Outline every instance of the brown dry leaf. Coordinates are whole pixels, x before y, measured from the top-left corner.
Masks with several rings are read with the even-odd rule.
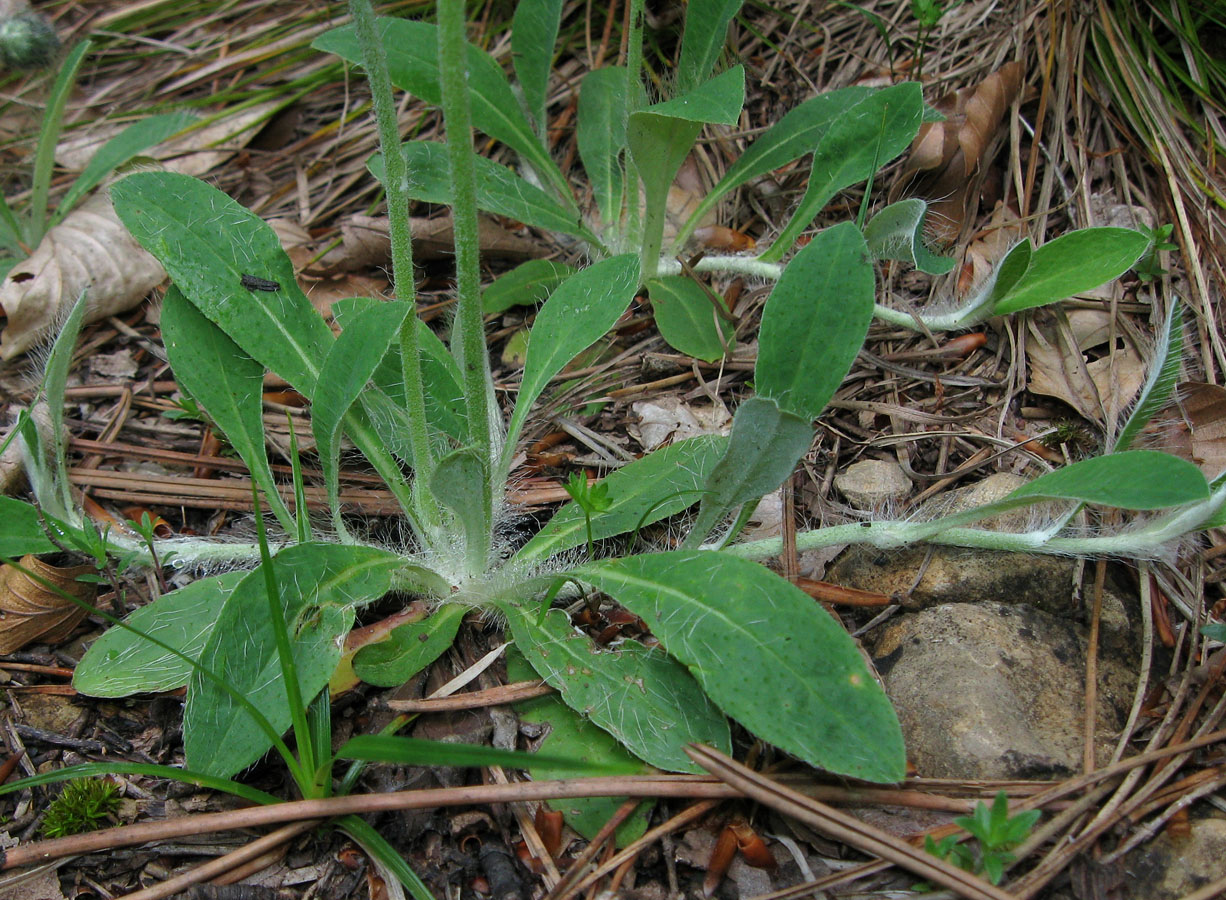
[[[988,222],[975,236],[966,249],[956,288],[958,297],[964,297],[975,287],[981,284],[992,273],[1011,247],[1027,235],[1025,227],[1015,209],[1002,203],[997,203]]]
[[[1104,347],[1110,339],[1111,313],[1102,310],[1078,309],[1067,312],[1068,331],[1061,327],[1057,319],[1046,315],[1041,323],[1037,317],[1028,324],[1026,352],[1031,371],[1029,390],[1033,393],[1056,397],[1066,402],[1087,419],[1103,423],[1107,417],[1116,418],[1133,399],[1144,381],[1145,367],[1140,351],[1122,329],[1116,329],[1115,348]]]
[[[45,587],[14,566],[6,565],[0,568],[0,655],[10,654],[37,639],[53,645],[66,639],[86,615],[87,610]],[[96,590],[96,585],[77,581],[78,576],[95,572],[93,565],[54,567],[33,556],[26,556],[21,561],[21,566],[79,599],[92,600]]]
[[[939,238],[947,242],[955,241],[962,228],[972,191],[977,189],[977,179],[971,177],[981,166],[1007,109],[1021,92],[1024,69],[1019,62],[1010,62],[985,78],[980,84],[945,95],[932,105],[946,116],[946,121],[922,124],[912,145],[907,164],[897,184],[907,186],[909,194],[930,199],[931,220]]]
[[[219,166],[248,144],[260,131],[260,125],[285,105],[279,101],[269,101],[222,116],[203,126],[191,130],[172,141],[167,141],[146,150],[142,155],[162,160],[168,170],[199,177]],[[104,122],[92,123],[87,129],[74,132],[61,139],[55,150],[55,163],[69,171],[81,171],[105,143],[129,126],[132,122]]]
[[[323,255],[318,264],[324,271],[350,271],[389,265],[391,255],[387,218],[355,215],[341,225],[343,245]],[[419,261],[448,258],[454,254],[452,221],[449,215],[433,218],[410,218],[410,226],[412,234],[414,260]],[[513,259],[525,259],[544,254],[538,243],[510,232],[492,221],[481,217],[479,221],[479,241],[482,255]]]
[[[0,338],[0,360],[13,359],[44,338],[61,321],[83,291],[88,290],[85,324],[122,312],[139,304],[167,276],[161,265],[134,240],[116,216],[107,193],[102,193],[90,198],[47,233],[31,257],[10,270],[0,287],[0,303],[8,318],[7,326]]]
[[[194,129],[174,140],[165,142],[154,149],[153,153],[164,165],[167,170],[198,177],[203,176],[228,160],[249,143],[260,130],[260,126],[286,104],[283,100],[272,100],[222,116],[202,127]]]
[[[1159,435],[1160,448],[1196,463],[1208,480],[1213,480],[1226,471],[1226,388],[1213,384],[1197,382],[1184,382],[1177,385],[1176,396],[1181,420],[1169,420],[1160,422],[1153,427]]]
[[[679,440],[704,434],[728,434],[731,427],[731,417],[726,408],[719,406],[688,404],[676,397],[661,397],[653,400],[634,402],[631,409],[638,418],[638,422],[627,425],[627,431],[645,450],[650,451],[670,439]]]

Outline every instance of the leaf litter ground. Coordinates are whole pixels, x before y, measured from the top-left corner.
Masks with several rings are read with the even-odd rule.
[[[834,474],[861,458],[894,458],[919,489],[911,505],[993,472],[1023,470],[1029,456],[999,451],[1059,427],[1058,440],[1025,446],[1031,453],[1078,457],[1101,440],[1103,408],[1127,406],[1114,387],[1134,379],[1149,328],[1150,308],[1127,283],[1123,296],[1067,304],[1070,315],[1001,322],[973,341],[939,343],[878,323],[827,415],[770,528],[848,516],[830,487]],[[217,111],[239,99],[234,83],[273,102],[313,90],[270,115],[250,144],[218,157],[207,177],[266,219],[289,219],[307,239],[294,256],[321,309],[333,298],[389,290],[379,271],[378,224],[363,224],[370,259],[345,246],[351,272],[321,252],[377,198],[362,165],[376,146],[372,125],[354,107],[345,75],[305,48],[342,8],[266,2],[231,12],[175,6],[169,23],[106,2],[64,11],[59,27],[107,29],[101,44],[129,52],[96,55],[69,120],[84,132],[98,94],[116,111],[147,108],[161,85],[160,103],[210,99]],[[250,496],[238,465],[197,421],[174,417],[176,386],[162,361],[155,303],[88,329],[77,353],[68,407],[74,482],[111,515],[134,517],[131,508],[149,508],[179,532],[249,535]],[[753,366],[753,338],[766,289],[729,280],[713,286],[732,305],[739,342],[731,357],[709,364],[678,354],[660,340],[647,304],[632,307],[605,344],[551,387],[550,407],[529,425],[514,498],[523,511],[520,541],[534,533],[534,512],[566,499],[562,483],[575,470],[605,475],[642,448],[648,429],[709,428],[738,398]],[[167,762],[181,760],[180,697],[114,702],[75,697],[66,679],[100,623],[92,622],[67,645],[30,645],[0,663],[9,687],[4,739],[20,773],[96,758]],[[1091,146],[1100,154],[1082,167],[1058,155],[1032,160],[1029,137],[1015,133],[987,163],[961,234],[970,267],[1012,220],[992,211],[1003,184],[1019,185],[1051,236],[1083,223],[1065,205],[1131,196],[1133,205],[1164,208],[1165,190],[1137,153],[1105,154],[1129,142],[1094,104],[1072,102],[1079,54],[1057,55],[1047,83],[1049,108],[1072,112],[1043,119],[1049,146]],[[877,4],[890,20],[891,51],[866,17],[849,9],[825,13],[817,30],[807,3],[748,9],[731,34],[737,57],[753,69],[746,117],[752,127],[771,122],[814,91],[856,84],[887,85],[894,73],[920,69],[913,23],[893,4]],[[522,840],[529,856],[549,824],[525,803],[383,814],[373,821],[443,896],[445,881],[455,888],[536,891],[555,880],[554,863],[509,864]],[[980,84],[1006,59],[1024,59],[1027,85],[1042,85],[1040,63],[1051,44],[1082,46],[1086,26],[1048,20],[1037,3],[1015,2],[986,28],[971,18],[974,6],[948,14],[921,54],[927,97]],[[809,853],[845,864],[857,854],[808,830],[741,804],[693,808],[674,800],[654,813],[656,824],[681,811],[671,833],[647,845],[616,882],[625,896],[658,897],[671,888],[697,890],[722,826],[795,835]],[[198,860],[226,853],[249,840],[229,832],[73,859],[55,873],[64,896],[121,895]],[[384,701],[419,698],[476,665],[501,639],[497,624],[469,618],[454,649],[430,670],[388,694],[363,685],[339,696],[333,718],[339,738],[376,728],[391,716]],[[335,835],[299,837],[277,865],[286,897],[379,897],[379,876]],[[554,157],[573,162],[573,86],[590,66],[617,53],[602,11],[577,6],[564,14],[573,36],[556,68],[550,111]],[[804,189],[805,171],[777,172],[740,193],[718,222],[750,236],[774,233]],[[540,735],[529,714],[518,722],[502,706],[432,712],[418,720],[415,735],[479,742]],[[151,820],[233,807],[231,799],[186,787],[127,778],[119,822]],[[491,221],[484,236],[491,276],[528,255],[573,262],[574,248],[551,244],[508,221]],[[346,465],[342,494],[371,531],[397,541],[393,499],[361,468]],[[515,307],[486,323],[500,383],[518,382],[513,344],[529,311]],[[460,770],[381,770],[369,775],[370,792],[471,783],[480,777]],[[265,406],[273,441],[288,449],[287,415],[300,439],[311,428],[292,391],[268,382]],[[1197,608],[1197,577],[1215,584],[1215,548],[1181,560],[1184,576],[1173,578],[1172,615]],[[746,133],[718,127],[695,161],[694,177],[709,184],[735,159]],[[596,606],[578,617],[593,636],[652,639],[639,619],[620,610]],[[436,257],[421,268],[425,317],[446,327],[449,263]],[[40,793],[2,801],[8,834],[31,840],[49,799]],[[804,874],[792,862],[765,880],[728,879],[720,893],[733,898],[802,882]],[[189,67],[175,54],[132,53],[128,39],[156,27],[159,40],[190,47],[205,67]],[[886,270],[886,290],[902,304],[926,301],[932,279]],[[5,415],[30,399],[31,381],[12,365],[0,371]],[[499,58],[505,13],[493,5],[481,11],[473,29]],[[245,778],[251,785],[287,797],[288,786],[275,766],[256,766]],[[1215,335],[1205,335],[1188,369],[1221,370]],[[422,248],[429,229],[446,233],[447,220],[423,205],[414,224]],[[498,694],[508,678],[500,663],[475,675],[472,686]],[[649,23],[667,59],[677,24],[667,12]],[[865,873],[860,890],[908,887],[914,878]],[[161,589],[152,579],[124,583],[129,609]],[[853,190],[836,199],[830,222],[855,217],[861,197]],[[6,139],[11,158],[19,161],[35,126],[21,127]],[[864,626],[878,610],[839,606],[850,630]],[[282,40],[284,65],[270,72],[259,50]],[[10,78],[6,90],[33,100],[43,86]],[[423,137],[438,127],[432,113],[409,108]],[[1202,279],[1173,266],[1192,299]],[[949,797],[977,796],[978,786],[945,785]],[[1157,699],[1159,716],[1184,713],[1169,697]],[[666,548],[671,535],[661,527],[642,538]],[[363,616],[367,625],[400,607],[390,603]],[[789,574],[814,575],[787,556],[779,563]],[[1093,186],[1086,196],[1062,194],[1085,177]],[[1024,97],[1026,121],[1035,122],[1035,102]],[[647,402],[666,412],[644,422]],[[404,3],[386,5],[391,15],[410,12]],[[238,52],[219,52],[237,34]],[[932,824],[916,814],[911,830]],[[1217,321],[1210,304],[1199,319]]]

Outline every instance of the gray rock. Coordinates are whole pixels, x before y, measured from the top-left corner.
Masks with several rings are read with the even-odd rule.
[[[1084,697],[1084,628],[1028,606],[985,602],[945,604],[902,616],[888,622],[874,646],[874,659],[902,724],[909,759],[923,776],[967,778],[1058,778],[1072,775],[1081,768]],[[1124,723],[1136,675],[1115,659],[1100,654],[1097,753],[1100,763],[1109,759],[1115,733]]]
[[[1134,850],[1125,858],[1132,898],[1148,900],[1176,900],[1226,875],[1226,819],[1220,818],[1191,819],[1189,835],[1182,837],[1173,837],[1164,832],[1150,842]]]
[[[834,477],[834,484],[853,507],[862,510],[875,510],[904,499],[912,489],[912,483],[896,462],[870,459],[856,462]]]

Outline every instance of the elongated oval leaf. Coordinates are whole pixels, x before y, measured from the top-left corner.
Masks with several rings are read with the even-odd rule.
[[[810,421],[817,418],[846,376],[865,339],[872,317],[875,293],[875,278],[864,237],[853,223],[845,222],[819,233],[786,267],[764,308],[759,337],[759,352],[755,370],[755,386],[760,395],[774,399],[782,408]]]
[[[791,473],[812,442],[813,432],[810,421],[781,409],[775,401],[762,397],[752,397],[741,404],[734,415],[732,431],[725,453],[707,479],[698,515],[686,541],[686,546],[696,547],[707,537],[722,517],[740,505],[754,501],[778,487]]]
[[[363,647],[354,655],[353,668],[358,678],[370,684],[382,687],[394,687],[403,684],[439,657],[453,642],[467,609],[457,604],[448,604],[441,607],[424,620],[399,626],[393,629],[387,639]]]
[[[508,168],[476,155],[474,162],[476,169],[477,207],[485,211],[517,220],[537,227],[594,241],[595,237],[585,228],[576,213],[569,211],[543,191]],[[402,145],[410,175],[408,189],[411,199],[449,205],[453,196],[446,148],[442,143],[430,141],[410,141]],[[385,174],[382,155],[375,155],[367,162],[370,172],[382,182]]]
[[[686,665],[714,702],[754,734],[813,765],[847,776],[878,782],[895,782],[906,773],[902,732],[889,701],[868,670],[853,640],[822,608],[800,590],[754,562],[718,553],[698,551],[678,551],[590,563],[571,573],[613,597],[645,621],[670,654]]]
[[[218,325],[249,355],[278,374],[307,397],[312,397],[319,369],[333,339],[331,331],[297,285],[292,264],[271,228],[227,195],[197,179],[168,172],[142,172],[127,177],[111,189],[112,201],[121,220],[140,244],[160,261],[181,291],[208,318]],[[276,282],[277,291],[250,290],[241,283],[244,274]]]
[[[550,73],[563,5],[562,0],[519,0],[516,5],[511,27],[512,61],[530,115],[536,127],[538,136],[543,138],[546,126],[546,100]]]
[[[557,188],[560,196],[569,196],[569,187],[521,110],[503,70],[489,54],[470,44],[467,48],[467,65],[473,127],[518,151],[543,178]],[[394,85],[436,107],[441,105],[441,90],[439,82],[437,26],[424,22],[393,18],[381,18],[375,23],[385,48],[390,79]],[[314,48],[337,54],[350,63],[361,65],[361,52],[353,26],[347,25],[319,36],[312,44]]]
[[[626,146],[626,100],[627,70],[623,67],[611,67],[589,71],[583,78],[576,119],[576,136],[579,155],[592,186],[595,201],[605,227],[616,225],[621,217],[624,192],[624,177],[621,156]]]
[[[342,421],[367,384],[410,311],[410,304],[402,302],[377,303],[356,315],[334,343],[320,370],[320,376],[312,405],[312,428],[335,523],[341,531],[339,503],[339,438]]]
[[[1129,229],[1110,227],[1080,229],[1061,236],[1034,251],[1024,275],[995,304],[992,314],[1003,315],[1056,302],[1111,281],[1128,271],[1149,247],[1149,238],[1140,232]]]
[[[296,532],[296,524],[277,487],[265,448],[262,398],[264,367],[253,359],[182,295],[178,287],[172,286],[167,292],[162,304],[161,325],[164,344],[177,381],[192,398],[201,404],[246,465],[281,525],[289,533]]]
[[[122,697],[137,693],[173,690],[187,684],[192,672],[189,664],[136,633],[120,627],[112,627],[92,644],[73,672],[73,685],[80,693],[97,697]],[[172,647],[190,659],[196,659],[207,642],[223,605],[247,572],[237,571],[198,580],[158,598],[132,613],[124,620],[131,627]]]
[[[686,18],[679,61],[677,68],[677,86],[680,93],[694,90],[709,76],[717,61],[726,41],[729,23],[742,5],[743,0],[691,0],[686,6]]]
[[[289,547],[274,558],[281,605],[290,634],[293,659],[303,697],[312,697],[325,687],[342,653],[342,637],[352,625],[355,605],[381,597],[390,587],[392,573],[402,564],[398,556],[374,548],[310,543]],[[281,676],[263,572],[257,569],[241,580],[223,606],[199,661],[251,702],[278,731],[285,731],[291,720],[286,690]],[[196,671],[190,681],[184,721],[185,751],[191,767],[225,778],[253,763],[269,749],[269,741],[243,708],[236,705],[230,695]]]
[[[873,92],[871,88],[852,86],[817,95],[793,108],[748,147],[701,202],[690,217],[681,236],[682,240],[692,231],[692,227],[729,192],[752,179],[778,168],[814,150],[831,125],[849,108],[854,106]]]
[[[602,482],[608,489],[609,509],[592,516],[593,539],[598,540],[628,532],[637,527],[661,520],[685,509],[697,502],[708,475],[719,459],[728,441],[722,436],[708,435],[680,441],[658,450],[609,474]],[[562,507],[553,517],[516,555],[517,561],[540,560],[585,543],[587,535],[585,514],[578,504],[572,502]]]
[[[539,622],[533,610],[513,609],[508,618],[518,648],[547,683],[559,691],[566,704],[618,739],[629,751],[650,764],[669,771],[699,772],[699,768],[684,754],[684,745],[694,741],[729,747],[730,735],[726,719],[714,708],[685,669],[663,653],[628,641],[615,650],[598,650],[587,636],[576,630],[563,610],[552,610]]]
[[[904,83],[877,92],[865,98],[838,118],[825,133],[815,149],[809,183],[797,209],[772,246],[761,258],[770,262],[780,259],[829,201],[841,190],[868,178],[878,169],[906,150],[918,131],[923,115],[923,102],[920,84]]]
[[[611,735],[583,718],[553,694],[515,704],[515,712],[521,721],[548,726],[548,732],[540,744],[541,749],[552,756],[570,760],[622,767],[629,773],[648,773],[650,768],[632,756]],[[546,801],[550,808],[563,813],[566,824],[591,841],[627,798],[623,797],[593,797]],[[651,803],[645,800],[615,832],[615,843],[620,847],[638,839],[646,830]],[[582,772],[567,765],[552,765],[535,760],[528,767],[534,781],[578,777]],[[508,680],[512,682],[535,679],[538,675],[513,645],[506,654]]]
[[[37,509],[30,504],[12,497],[0,496],[0,557],[15,559],[28,554],[52,553],[58,549],[44,534]]]
[[[498,313],[517,305],[534,305],[543,301],[561,284],[576,271],[572,266],[550,260],[535,259],[529,260],[500,276],[484,290],[482,295],[483,309],[486,314]]]
[[[460,373],[447,347],[424,321],[415,318],[426,402],[427,419],[433,427],[459,441],[468,434]],[[408,428],[399,342],[393,341],[382,361],[373,374],[372,381],[386,397],[379,399],[374,391],[361,398],[379,435],[407,462],[412,462],[406,439],[402,440]],[[331,308],[335,321],[344,329],[359,312],[383,302],[369,297],[351,297],[334,301]]]
[[[503,459],[503,471],[515,449],[515,443],[529,410],[548,382],[574,357],[606,334],[630,303],[639,282],[639,263],[634,255],[626,254],[608,259],[582,270],[558,287],[541,309],[536,318],[519,393],[509,427],[506,448]]]
[[[689,356],[709,362],[722,358],[734,337],[734,326],[716,312],[711,299],[698,283],[685,276],[668,276],[649,280],[646,284],[652,303],[655,320],[661,334],[670,346]]]
[[[1065,499],[1133,510],[1150,510],[1182,505],[1206,499],[1209,495],[1208,485],[1202,473],[1193,463],[1159,451],[1132,450],[1086,459],[1046,474],[1011,492],[1002,502],[1006,503],[1023,499]]]
[[[49,227],[53,227],[76,206],[80,199],[100,184],[117,168],[152,147],[192,125],[197,121],[197,116],[187,112],[171,112],[147,117],[127,127],[112,138],[97,151],[66,193],[49,221]]]

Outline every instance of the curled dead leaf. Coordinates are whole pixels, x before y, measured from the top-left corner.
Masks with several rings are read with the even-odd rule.
[[[1111,314],[1104,310],[1078,309],[1067,312],[1067,330],[1052,316],[1037,317],[1028,324],[1026,354],[1031,370],[1029,388],[1032,393],[1055,397],[1067,403],[1086,419],[1100,423],[1119,416],[1137,394],[1145,378],[1145,365],[1139,350],[1124,330],[1116,329],[1114,346],[1109,346]]]
[[[90,198],[47,233],[30,258],[12,268],[0,286],[0,303],[9,319],[0,340],[0,360],[13,359],[50,334],[83,292],[87,292],[86,324],[137,306],[167,276],[160,264],[133,239],[117,217],[106,193]]]
[[[972,191],[977,190],[977,180],[971,177],[982,165],[1007,110],[1021,92],[1024,69],[1020,63],[1012,61],[986,77],[980,84],[945,95],[932,105],[947,117],[944,122],[923,123],[912,145],[906,166],[898,181],[899,186],[907,186],[909,195],[930,199],[930,219],[939,239],[949,242],[955,240],[962,227]]]
[[[37,639],[53,645],[66,639],[86,615],[86,609],[61,596],[12,565],[0,566],[0,655],[12,653]],[[96,571],[92,565],[55,567],[34,556],[26,556],[20,561],[22,567],[79,599],[92,600],[96,590],[96,585],[78,581],[77,577]]]
[[[1226,388],[1213,384],[1197,382],[1181,382],[1176,389],[1176,400],[1180,416],[1176,418],[1159,416],[1153,427],[1157,433],[1160,448],[1190,461],[1198,466],[1207,479],[1214,480],[1226,470]]]

